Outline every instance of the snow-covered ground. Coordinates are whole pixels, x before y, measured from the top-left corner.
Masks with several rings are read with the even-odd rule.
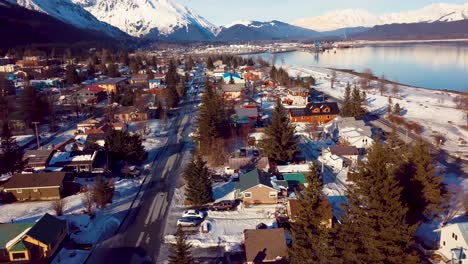
[[[422,136],[430,142],[434,143],[434,139],[431,135],[440,134],[445,136],[447,140],[442,146],[443,149],[456,156],[468,159],[468,145],[459,142],[468,138],[468,130],[462,127],[467,125],[466,114],[461,110],[457,108],[453,100],[458,94],[453,92],[416,88],[403,85],[399,85],[400,92],[395,96],[391,93],[391,86],[387,85],[388,92],[383,95],[380,94],[377,88],[378,83],[374,81],[372,84],[374,88],[367,91],[368,110],[382,113],[386,108],[388,104],[388,97],[392,96],[393,105],[397,103],[403,108],[402,115],[403,117],[420,124],[424,129]],[[348,82],[351,84],[358,83],[359,77],[352,74],[337,72],[337,80],[332,90],[330,83],[331,70],[317,67],[313,68],[301,68],[293,66],[285,66],[291,76],[301,75],[302,76],[314,76],[318,81],[316,89],[336,98],[343,99],[344,91]]]

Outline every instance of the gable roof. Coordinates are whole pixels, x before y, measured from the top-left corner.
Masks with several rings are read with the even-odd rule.
[[[248,262],[263,263],[262,261],[275,261],[275,260],[288,257],[288,248],[286,242],[285,230],[282,228],[275,229],[248,229],[244,231],[246,259]],[[265,257],[260,257],[263,255]]]
[[[66,229],[66,222],[55,217],[47,213],[39,219],[29,231],[27,231],[26,235],[35,239],[47,245],[51,244],[57,241],[57,238],[61,236],[62,230]]]
[[[271,188],[274,189],[274,188],[271,182],[271,177],[272,175],[264,171],[257,169],[255,169],[251,171],[241,176],[240,175],[239,181],[237,184],[237,189],[241,192],[245,191],[260,184]]]
[[[243,91],[244,87],[244,85],[242,84],[223,84],[221,88],[222,91],[225,92],[239,92]]]
[[[289,113],[293,116],[310,116],[331,115],[338,115],[339,113],[339,108],[337,103],[335,102],[323,102],[321,103],[309,103],[306,107],[302,108],[291,108],[289,109]],[[330,109],[330,112],[322,112],[322,108],[323,109],[327,107],[331,108]],[[313,112],[313,110],[318,108],[321,111],[317,112]]]
[[[354,146],[333,146],[329,148],[331,153],[335,155],[342,156],[348,156],[352,155],[356,156],[360,154],[359,153],[358,149]]]
[[[125,81],[129,78],[125,77],[118,77],[114,78],[110,78],[102,80],[94,84],[99,85],[114,85]]]
[[[62,186],[61,185],[66,174],[65,172],[42,172],[44,173],[22,174],[17,174],[13,175],[9,181],[3,185],[4,190],[20,188],[48,187]]]
[[[0,224],[0,249],[4,249],[7,248],[7,244],[24,232],[29,228],[30,228],[35,224],[33,223],[16,223],[12,224],[8,223],[6,224]]]
[[[302,173],[284,173],[283,176],[284,180],[290,184],[299,184],[299,183],[303,184],[307,183],[306,178],[305,180],[305,175]]]
[[[24,154],[24,160],[27,160],[28,164],[44,163],[48,161],[54,151],[55,150],[26,150]]]

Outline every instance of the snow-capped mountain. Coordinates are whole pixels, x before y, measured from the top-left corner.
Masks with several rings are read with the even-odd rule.
[[[348,9],[329,12],[321,16],[315,17],[299,19],[292,24],[299,26],[319,31],[329,31],[342,28],[361,27],[372,27],[377,25],[381,25],[397,23],[410,23],[433,22],[438,21],[447,22],[468,19],[468,3],[460,5],[452,4],[433,4],[418,10],[408,11],[396,13],[391,13],[380,15],[373,14],[365,10],[355,9]]]
[[[75,4],[79,5],[91,13],[100,20],[108,23],[135,37],[159,38],[163,38],[179,40],[199,40],[212,39],[218,28],[202,17],[194,13],[189,9],[171,0],[72,0]]]
[[[295,26],[279,21],[274,20],[266,22],[252,21],[237,21],[225,26],[221,27],[217,36],[217,40],[230,41],[242,41],[263,40],[286,39],[301,39],[317,37],[319,34],[315,31]]]
[[[23,7],[28,9],[46,14],[64,22],[72,25],[78,28],[90,30],[88,29],[104,32],[109,35],[115,37],[123,37],[127,35],[118,29],[106,23],[99,20],[94,16],[80,6],[75,4],[69,0],[6,0],[9,2]]]

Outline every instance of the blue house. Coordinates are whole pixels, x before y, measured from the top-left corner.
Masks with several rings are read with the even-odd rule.
[[[229,83],[232,76],[232,78],[236,84],[243,83],[245,83],[245,80],[237,73],[233,73],[227,72],[229,73],[224,73],[223,78],[223,79],[225,83]]]

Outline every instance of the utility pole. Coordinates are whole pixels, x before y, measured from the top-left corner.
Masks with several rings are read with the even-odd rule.
[[[40,143],[38,133],[37,124],[40,122],[33,122],[31,123],[35,125],[35,129],[37,144],[37,149],[41,148],[40,147]]]

